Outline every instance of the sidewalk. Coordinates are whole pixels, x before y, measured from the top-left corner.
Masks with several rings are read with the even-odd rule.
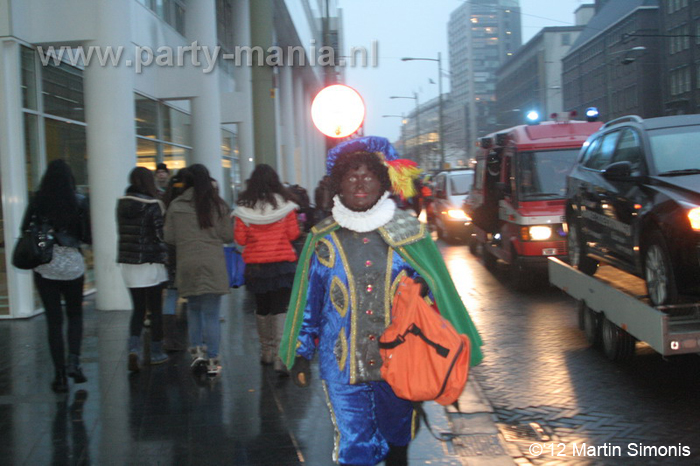
[[[189,358],[184,352],[172,353],[169,363],[144,368],[137,374],[128,374],[126,343],[130,313],[125,311],[96,312],[92,296],[85,299],[85,327],[83,343],[83,367],[89,382],[71,386],[68,395],[55,395],[50,388],[53,370],[47,345],[44,315],[25,320],[0,321],[0,465],[74,464],[89,465],[332,465],[333,429],[315,363],[312,367],[312,385],[304,389],[298,388],[287,378],[280,378],[273,370],[258,363],[258,346],[252,298],[242,289],[235,289],[222,304],[222,375],[216,380],[193,377],[189,369]],[[441,442],[431,437],[424,425],[409,449],[410,464],[451,465],[513,465],[493,420],[491,408],[472,378],[459,402],[460,412],[429,402],[425,406],[434,433],[453,431],[454,441]]]

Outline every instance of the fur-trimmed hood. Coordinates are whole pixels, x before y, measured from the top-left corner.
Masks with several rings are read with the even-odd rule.
[[[264,225],[274,223],[286,217],[290,212],[300,208],[297,204],[291,201],[285,201],[283,197],[279,195],[274,195],[277,201],[278,207],[274,210],[271,205],[266,203],[257,203],[255,208],[251,208],[242,206],[237,206],[231,215],[238,218],[247,225]]]

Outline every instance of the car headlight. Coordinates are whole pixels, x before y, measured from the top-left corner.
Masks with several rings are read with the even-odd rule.
[[[521,227],[521,238],[525,241],[542,241],[550,239],[552,235],[552,228],[549,226],[532,226],[528,227]]]
[[[451,209],[447,211],[447,215],[451,218],[457,220],[466,221],[470,221],[472,220],[463,210],[459,209]]]
[[[700,207],[696,207],[688,211],[687,215],[691,225],[692,229],[696,231],[700,231]]]

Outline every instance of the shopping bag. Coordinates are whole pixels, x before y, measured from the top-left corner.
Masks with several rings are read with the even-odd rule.
[[[241,253],[233,246],[225,246],[224,249],[228,274],[229,280],[229,287],[233,288],[237,288],[245,284],[244,276],[245,266]]]

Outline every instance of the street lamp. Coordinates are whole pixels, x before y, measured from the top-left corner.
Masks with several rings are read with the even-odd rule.
[[[415,100],[416,104],[416,145],[416,161],[424,167],[425,166],[421,157],[420,134],[419,114],[420,114],[418,94],[414,92],[412,97],[408,96],[390,96],[390,99],[411,99]]]
[[[390,114],[385,114],[387,115],[382,115],[382,118],[401,118],[401,152],[405,157],[406,151],[406,145],[405,138],[404,129],[406,122],[404,115]]]
[[[440,170],[445,169],[445,159],[443,133],[443,111],[442,88],[442,76],[441,57],[441,53],[438,51],[437,59],[431,58],[404,57],[400,60],[405,61],[433,61],[438,63],[438,76],[439,98],[439,126],[438,130],[440,153]]]

